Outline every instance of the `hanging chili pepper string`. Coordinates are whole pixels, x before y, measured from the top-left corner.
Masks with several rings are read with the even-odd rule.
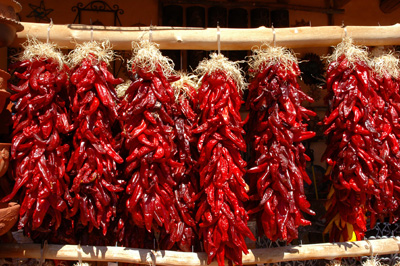
[[[120,145],[112,129],[117,121],[117,98],[114,85],[121,83],[123,79],[115,79],[108,69],[108,65],[113,59],[114,54],[109,43],[88,42],[77,46],[69,55],[69,61],[71,65],[71,79],[72,87],[70,95],[71,108],[71,114],[75,130],[73,134],[73,150],[67,166],[67,170],[73,183],[70,189],[72,196],[69,200],[70,210],[69,218],[74,220],[76,229],[81,229],[90,233],[94,228],[102,230],[94,234],[106,235],[111,222],[116,215],[118,195],[123,189],[123,181],[119,179],[117,164],[121,164],[123,160],[119,153]],[[88,241],[97,241],[97,237],[89,237]]]
[[[306,199],[304,192],[303,182],[312,183],[305,170],[305,162],[309,159],[305,152],[305,148],[301,142],[314,137],[315,133],[307,130],[307,124],[302,123],[310,116],[314,117],[315,113],[301,106],[302,101],[314,101],[303,92],[302,92],[297,82],[297,77],[301,74],[296,59],[290,51],[281,47],[264,47],[264,49],[255,50],[250,60],[250,73],[253,79],[249,87],[249,93],[246,105],[250,110],[247,128],[247,137],[255,152],[252,156],[251,167],[248,171],[252,192],[252,198],[256,202],[249,212],[257,215],[257,221],[267,237],[273,241],[281,240],[290,242],[298,237],[298,226],[310,225],[310,222],[304,219],[302,213],[315,214],[310,208],[310,204]]]
[[[389,217],[389,222],[394,223],[399,219],[399,203],[400,199],[399,186],[400,154],[399,144],[400,136],[400,131],[398,125],[398,113],[400,110],[400,99],[399,92],[400,80],[399,59],[390,53],[377,56],[371,62],[373,72],[370,77],[370,81],[373,92],[372,102],[374,103],[375,109],[373,115],[376,128],[376,132],[373,139],[376,152],[384,162],[379,169],[376,189],[379,189],[379,195],[374,195],[368,205],[371,219],[370,226],[373,227],[378,218],[382,220],[386,217]]]
[[[194,219],[195,211],[195,202],[192,200],[199,191],[198,184],[198,176],[196,167],[196,163],[198,155],[196,149],[196,139],[192,131],[197,123],[197,115],[192,109],[197,95],[196,88],[194,81],[195,75],[190,76],[180,72],[180,79],[172,84],[175,95],[175,102],[173,106],[174,131],[176,136],[175,140],[177,147],[177,151],[174,157],[175,161],[182,163],[177,169],[174,179],[177,185],[173,187],[174,198],[173,196],[173,202],[182,220],[176,220],[172,216],[170,226],[172,233],[168,234],[162,231],[162,238],[160,247],[163,249],[172,249],[175,242],[178,248],[183,251],[192,251],[192,246],[196,245],[197,233],[198,229]]]
[[[229,263],[242,264],[242,252],[248,252],[244,239],[246,237],[255,240],[253,235],[247,226],[248,216],[242,204],[248,199],[247,186],[243,179],[246,163],[241,157],[240,151],[246,151],[246,144],[242,136],[244,134],[242,121],[239,114],[239,110],[242,102],[241,96],[244,83],[242,76],[237,66],[222,55],[212,54],[210,60],[203,60],[195,71],[201,76],[201,85],[198,91],[199,123],[193,132],[200,135],[197,146],[200,153],[198,162],[200,177],[200,192],[195,199],[199,203],[195,218],[199,225],[199,234],[203,241],[204,248],[208,255],[208,264],[216,258],[220,266],[224,265],[224,258],[228,259]]]
[[[366,230],[366,214],[369,204],[369,200],[372,195],[379,196],[377,179],[378,171],[384,161],[378,156],[376,148],[373,144],[376,127],[373,115],[375,106],[372,95],[373,91],[370,85],[370,76],[371,70],[368,64],[368,55],[365,50],[352,44],[350,39],[345,39],[336,48],[330,59],[327,71],[326,86],[328,93],[327,97],[329,108],[324,119],[325,133],[328,137],[327,146],[322,159],[327,161],[329,166],[328,176],[332,182],[326,206],[327,211],[326,215],[327,225],[325,232],[329,232],[331,241],[344,241],[362,239]]]
[[[179,241],[182,235],[181,226],[182,219],[174,203],[174,188],[177,184],[176,177],[181,174],[183,163],[176,161],[174,157],[177,152],[177,147],[174,141],[176,135],[174,130],[175,124],[173,117],[173,108],[176,108],[173,88],[170,83],[180,78],[174,74],[172,62],[168,58],[163,57],[156,44],[145,41],[136,44],[131,64],[131,72],[132,82],[126,91],[119,108],[119,112],[123,125],[124,148],[127,152],[125,174],[129,180],[126,189],[126,196],[124,200],[126,204],[126,217],[120,219],[120,240],[126,239],[124,227],[130,225],[144,228],[151,234],[165,229],[166,233],[171,235],[170,241],[174,242]]]
[[[16,93],[9,98],[15,102],[15,113],[12,118],[13,122],[11,157],[13,172],[16,181],[13,191],[1,201],[8,201],[14,197],[18,191],[23,190],[20,195],[21,201],[20,217],[18,227],[24,229],[25,234],[36,240],[51,239],[59,243],[66,240],[61,232],[59,238],[53,238],[57,233],[63,219],[67,214],[68,210],[64,195],[68,195],[69,180],[65,173],[66,155],[70,147],[65,140],[65,136],[71,129],[66,109],[68,81],[68,68],[61,53],[56,49],[54,44],[46,43],[41,43],[35,40],[31,40],[23,45],[24,49],[17,62],[11,66],[11,70],[15,70],[14,75],[18,80],[16,85],[10,85],[11,90]]]

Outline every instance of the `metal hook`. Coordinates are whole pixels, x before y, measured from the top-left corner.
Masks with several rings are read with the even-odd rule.
[[[371,261],[373,258],[374,251],[373,246],[369,240],[368,239],[364,239],[367,243],[369,245],[370,251],[370,255]]]
[[[41,244],[40,257],[39,266],[42,266],[44,262],[44,243],[42,240]]]
[[[47,30],[47,43],[49,43],[50,37],[50,30],[53,26],[53,22],[52,18],[50,18],[50,22],[48,27]]]
[[[273,45],[275,48],[276,44],[276,32],[274,27],[272,23],[271,29],[272,27],[273,39]]]
[[[219,20],[217,23],[217,46],[218,54],[220,54],[220,49],[221,51],[220,46],[220,34],[221,36],[220,31]]]
[[[82,250],[80,242],[79,243],[77,247],[78,259],[79,266],[82,266]]]
[[[92,20],[90,17],[91,31],[91,42],[93,42],[93,27]]]
[[[342,27],[344,30],[345,38],[349,37],[348,36],[347,27],[344,23],[344,21],[342,21]]]
[[[45,240],[41,242],[41,255],[39,263],[39,266],[42,266],[43,265],[45,261],[45,257],[44,255],[46,251],[48,243],[47,240]]]
[[[152,28],[152,23],[150,24],[149,33],[149,41],[152,42],[153,41]]]
[[[183,50],[181,50],[180,53],[180,69],[183,69]]]
[[[146,261],[148,265],[155,266],[156,264],[155,259],[156,251],[152,250],[150,250],[146,255]]]

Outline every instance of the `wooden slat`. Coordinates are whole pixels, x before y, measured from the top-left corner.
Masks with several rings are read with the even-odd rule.
[[[400,238],[396,238],[380,239],[365,241],[317,244],[313,244],[298,246],[290,246],[262,249],[255,249],[249,250],[249,254],[243,256],[243,264],[247,265],[252,264],[274,263],[285,261],[293,261],[317,259],[326,259],[330,260],[336,258],[355,257],[375,255],[394,254],[399,252],[399,244]],[[108,247],[96,246],[82,246],[82,250],[81,255],[82,261],[110,261],[127,263],[167,265],[184,266],[198,266],[207,265],[207,258],[206,254],[202,252],[196,253],[192,252],[160,251],[107,246]],[[40,244],[0,244],[0,258],[39,258],[63,260],[78,260],[78,246],[74,245],[45,245],[43,251]],[[217,266],[217,262],[212,262],[210,266]]]
[[[163,27],[153,27],[152,31],[153,41],[160,45],[160,49],[183,50],[217,50],[217,28],[204,29],[200,28],[194,29]],[[305,47],[326,47],[338,44],[345,35],[343,28],[338,26],[325,26],[321,27],[311,27],[279,28],[275,29],[276,45],[292,48]],[[274,31],[270,28],[260,27],[261,28],[243,29],[221,28],[221,50],[249,50],[255,46],[265,43],[272,43]],[[356,43],[368,46],[391,45],[400,45],[400,23],[390,26],[347,26],[347,33]],[[148,27],[115,27],[93,26],[93,40],[110,40],[115,50],[131,50],[131,41],[137,41],[143,37],[148,38]],[[50,32],[50,41],[55,43],[64,48],[73,49],[76,43],[80,43],[92,40],[90,26],[82,25],[54,25]],[[42,41],[46,41],[48,24],[38,23],[28,23],[24,22],[24,31],[17,33],[17,37],[12,46],[18,46],[29,37],[35,37]]]
[[[350,2],[352,0],[334,0],[334,5],[333,3],[334,8],[341,8]]]

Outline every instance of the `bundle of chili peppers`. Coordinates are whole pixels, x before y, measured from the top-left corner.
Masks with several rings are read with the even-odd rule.
[[[172,84],[175,96],[175,103],[172,107],[174,123],[174,128],[175,140],[177,151],[174,157],[175,161],[181,163],[180,169],[174,177],[176,184],[173,188],[174,197],[173,202],[182,219],[178,221],[171,216],[171,223],[169,227],[180,232],[175,234],[172,230],[170,234],[161,234],[162,239],[160,246],[161,249],[172,249],[175,242],[181,251],[192,251],[197,237],[197,225],[194,219],[195,213],[195,202],[192,200],[198,192],[198,172],[196,168],[196,164],[198,155],[196,147],[197,143],[196,139],[192,131],[197,124],[197,114],[193,111],[193,107],[197,99],[196,85],[194,79],[194,75],[190,76],[184,73],[180,73],[180,79]],[[173,238],[174,235],[180,238]],[[166,232],[163,229],[161,233]]]
[[[115,79],[107,68],[109,63],[113,58],[113,51],[108,43],[89,42],[77,46],[69,55],[72,67],[71,72],[70,110],[74,128],[72,145],[73,149],[66,169],[71,178],[72,184],[70,189],[71,197],[67,199],[70,207],[69,218],[74,220],[77,228],[81,226],[87,227],[90,233],[94,228],[102,230],[103,235],[106,235],[110,222],[116,215],[117,202],[119,197],[118,192],[123,191],[124,182],[119,178],[117,164],[121,164],[123,160],[119,154],[120,144],[113,131],[113,126],[118,126],[117,115],[117,106],[118,100],[114,86],[122,82],[122,79]]]
[[[315,136],[315,132],[307,131],[307,124],[302,123],[311,116],[315,116],[314,112],[307,109],[300,104],[304,101],[313,102],[313,100],[302,91],[297,82],[300,71],[295,56],[287,49],[280,47],[268,47],[264,49],[256,50],[249,63],[251,75],[254,77],[249,87],[249,93],[246,104],[247,109],[250,109],[249,118],[247,125],[248,139],[255,151],[252,158],[248,172],[252,190],[252,199],[256,201],[258,206],[252,208],[249,213],[257,213],[257,222],[267,237],[273,241],[281,240],[290,242],[298,237],[298,227],[312,224],[304,218],[302,212],[314,215],[305,196],[303,182],[312,183],[305,170],[306,160],[309,160],[302,142]]]
[[[65,173],[66,153],[69,149],[69,145],[65,143],[64,135],[70,131],[70,126],[67,114],[66,105],[68,81],[68,68],[65,64],[61,53],[55,49],[55,45],[30,40],[24,47],[25,49],[18,62],[13,64],[11,68],[17,81],[16,85],[10,84],[10,89],[16,93],[9,98],[15,102],[15,113],[12,118],[13,125],[11,155],[13,175],[15,179],[15,184],[12,193],[4,198],[3,202],[10,201],[21,188],[20,200],[21,204],[18,228],[23,228],[25,233],[32,238],[46,238],[50,234],[55,234],[67,212],[67,204],[63,197],[68,194],[69,180]]]
[[[117,239],[119,244],[126,247],[140,248],[153,249],[157,248],[155,240],[155,236],[154,232],[148,232],[145,227],[137,226],[131,217],[131,215],[126,209],[126,201],[132,196],[124,192],[123,195],[119,200],[117,211],[118,220],[117,229]],[[126,100],[125,95],[127,90],[131,85],[134,78],[134,72],[129,72],[131,76],[125,83],[121,84],[116,87],[117,94],[120,99],[120,102],[118,106],[118,110],[122,130],[125,122],[121,118],[121,112],[127,108],[128,103]],[[122,145],[121,151],[120,155],[124,158],[129,157],[129,151]],[[128,182],[126,173],[125,175],[126,163],[122,166],[122,173],[121,177],[123,177],[126,183]],[[123,145],[126,140],[126,133],[122,131],[121,139]]]
[[[243,207],[243,202],[248,200],[247,186],[243,178],[245,171],[246,163],[241,157],[240,151],[246,151],[246,144],[242,136],[244,134],[243,125],[239,112],[242,101],[241,97],[243,85],[243,79],[237,65],[230,61],[222,55],[212,54],[210,60],[203,60],[195,71],[201,75],[201,85],[198,91],[198,106],[200,115],[198,125],[192,132],[200,135],[197,146],[200,153],[198,164],[200,176],[200,192],[195,199],[199,202],[195,218],[199,223],[199,235],[203,240],[204,249],[208,255],[208,264],[216,258],[220,266],[224,265],[224,258],[228,259],[230,264],[234,263],[241,266],[242,260],[242,252],[248,253],[244,238],[248,237],[254,241],[254,237],[247,226],[248,216],[246,211]]]
[[[400,104],[400,97],[399,93],[400,79],[399,60],[391,53],[375,57],[372,61],[373,73],[370,77],[370,83],[373,90],[371,102],[375,105],[372,116],[377,130],[372,132],[374,145],[382,161],[376,161],[379,165],[376,188],[379,190],[379,194],[373,196],[368,205],[368,209],[370,214],[370,226],[373,228],[378,217],[382,220],[386,217],[389,217],[389,221],[394,224],[399,218],[400,210],[399,206],[400,198],[400,150],[399,146],[400,134],[399,120]]]
[[[129,179],[126,188],[126,219],[121,218],[118,227],[120,240],[124,243],[129,243],[129,239],[125,238],[129,230],[133,230],[132,224],[144,228],[150,233],[155,233],[159,234],[160,230],[165,230],[165,233],[170,235],[166,245],[170,247],[176,242],[182,243],[184,223],[187,215],[176,208],[174,190],[178,179],[185,171],[183,162],[177,162],[177,145],[173,139],[181,137],[176,135],[174,113],[176,106],[173,87],[169,83],[178,80],[179,76],[173,74],[173,66],[171,61],[162,55],[155,44],[147,41],[137,43],[131,63],[132,82],[126,91],[120,105],[119,112],[123,125],[124,148],[127,152],[125,174]]]
[[[370,82],[371,69],[368,65],[368,56],[366,51],[352,44],[350,39],[345,39],[336,48],[330,59],[330,63],[327,69],[326,85],[329,108],[323,122],[327,128],[324,132],[327,137],[327,147],[322,159],[327,161],[329,168],[327,174],[332,183],[331,189],[328,196],[326,218],[327,226],[324,232],[329,232],[331,241],[345,241],[357,239],[362,239],[366,230],[366,213],[369,208],[369,200],[373,195],[379,198],[378,181],[379,167],[385,163],[379,155],[379,147],[375,143],[374,137],[378,129],[375,123],[374,112],[376,104]]]

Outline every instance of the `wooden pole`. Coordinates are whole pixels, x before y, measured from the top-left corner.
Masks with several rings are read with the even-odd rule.
[[[152,40],[160,45],[160,49],[183,50],[217,50],[217,28],[200,28],[152,27]],[[323,26],[315,27],[276,28],[276,45],[292,48],[307,47],[326,47],[338,44],[344,36],[344,28],[337,26]],[[271,43],[273,38],[272,28],[259,27],[261,28],[240,29],[221,28],[221,50],[249,50],[264,43]],[[347,34],[354,39],[355,43],[370,46],[393,45],[400,45],[400,23],[390,26],[347,26]],[[137,41],[141,38],[148,38],[149,27],[125,27],[93,26],[93,36],[94,40],[110,40],[115,50],[132,50],[131,41]],[[74,49],[76,43],[80,43],[90,41],[91,37],[90,31],[92,26],[71,24],[69,25],[54,25],[50,32],[50,41],[55,43],[62,48]],[[18,33],[12,46],[17,47],[29,37],[35,37],[41,41],[46,41],[48,24],[23,22],[25,29]]]
[[[243,256],[243,264],[247,265],[252,264],[258,264],[317,259],[332,259],[339,258],[391,254],[399,253],[400,238],[394,237],[392,238],[364,241],[333,243],[313,244],[298,246],[290,246],[262,249],[255,249],[249,250],[249,254]],[[205,253],[184,252],[170,251],[157,251],[146,249],[137,249],[121,247],[104,246],[82,246],[82,250],[81,255],[82,261],[105,261],[129,263],[160,265],[191,266],[198,266],[207,265],[207,257]],[[78,246],[74,245],[45,245],[42,252],[40,244],[0,244],[0,258],[38,258],[64,260],[78,260]],[[217,266],[217,262],[212,262],[210,266]]]

